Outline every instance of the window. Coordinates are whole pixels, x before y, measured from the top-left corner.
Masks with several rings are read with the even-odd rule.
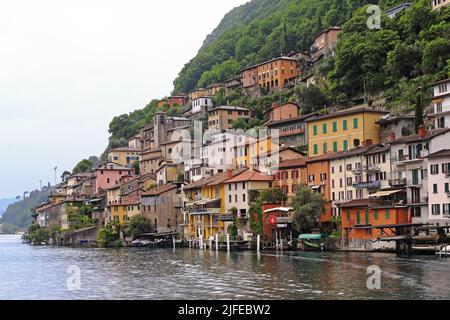
[[[337,122],[333,122],[333,132],[337,132],[338,131],[338,127]]]
[[[346,131],[348,130],[348,121],[347,120],[343,120],[343,130]]]
[[[430,168],[431,175],[435,175],[439,174],[439,165],[437,164],[433,165],[431,165]]]
[[[322,127],[323,131],[323,134],[327,134],[327,124],[323,124],[323,129]]]
[[[353,121],[353,127],[354,129],[358,129],[359,125],[359,121],[358,118],[354,118]]]
[[[337,152],[338,150],[338,142],[333,142],[333,152]]]
[[[348,150],[348,140],[344,140],[343,145],[343,150],[346,151]]]
[[[432,207],[432,215],[440,215],[440,204],[433,204]]]
[[[313,151],[314,155],[317,155],[318,153],[318,145],[317,144],[313,146]]]
[[[450,203],[446,204],[443,204],[443,214],[447,216],[450,215]]]
[[[313,128],[313,135],[316,136],[318,135],[318,129],[317,125],[314,125]]]

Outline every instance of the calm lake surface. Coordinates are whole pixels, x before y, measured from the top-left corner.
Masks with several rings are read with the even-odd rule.
[[[19,299],[212,299],[405,299],[450,299],[450,260],[425,257],[400,258],[390,254],[348,253],[262,253],[242,252],[229,254],[185,249],[169,250],[131,249],[83,249],[40,247],[32,247],[21,242],[20,237],[12,236],[0,236],[0,299],[14,300]],[[381,290],[367,290],[367,267],[378,265],[382,269]],[[69,290],[66,285],[71,274],[65,272],[73,265],[80,269],[81,289]]]

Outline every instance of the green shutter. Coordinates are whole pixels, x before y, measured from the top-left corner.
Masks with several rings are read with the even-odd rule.
[[[348,121],[347,120],[343,120],[343,130],[346,131],[348,130]]]
[[[317,125],[314,125],[313,128],[313,135],[316,136],[318,135],[318,129]]]
[[[338,142],[333,142],[333,152],[337,152],[338,150]]]
[[[353,121],[353,125],[354,129],[358,129],[359,125],[359,123],[358,118],[354,118]]]
[[[337,122],[333,122],[333,132],[337,132],[338,129],[337,128],[338,124],[337,126]]]
[[[323,124],[323,134],[327,134],[327,124]]]

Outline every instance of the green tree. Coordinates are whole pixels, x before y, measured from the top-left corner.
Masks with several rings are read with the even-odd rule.
[[[294,212],[293,219],[296,226],[299,232],[306,233],[317,227],[319,222],[319,218],[321,214],[325,213],[325,201],[321,194],[316,193],[312,192],[309,188],[305,187],[301,187],[297,192],[293,200],[293,204]]]
[[[80,161],[74,168],[72,172],[74,174],[85,173],[91,170],[92,170],[92,162],[86,159]]]
[[[139,235],[141,234],[150,233],[153,231],[153,227],[151,221],[147,218],[141,215],[137,215],[132,217],[128,223],[126,231],[128,235],[129,234],[134,238]]]
[[[280,189],[276,188],[272,189],[268,189],[261,191],[260,196],[262,203],[276,204],[280,203],[281,204],[287,201],[287,197]]]

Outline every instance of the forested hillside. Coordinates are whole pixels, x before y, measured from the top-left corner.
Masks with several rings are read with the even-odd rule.
[[[0,220],[0,223],[2,226],[0,233],[14,233],[18,231],[25,231],[28,226],[32,220],[32,214],[31,209],[42,203],[47,201],[49,194],[50,196],[51,189],[43,188],[42,192],[37,190],[31,192],[26,198],[10,205],[5,212]]]
[[[383,11],[405,1],[397,0],[253,0],[248,3],[229,12],[220,24],[206,40],[199,52],[181,71],[174,83],[174,91],[187,93],[193,89],[222,81],[238,74],[243,67],[289,52],[299,50],[308,51],[316,35],[327,27],[339,25],[343,28],[335,55],[316,64],[308,73],[314,73],[318,79],[317,84],[307,89],[300,87],[278,94],[267,95],[257,99],[251,99],[239,92],[232,92],[225,96],[219,94],[215,98],[217,104],[230,103],[252,109],[252,121],[240,127],[257,126],[265,122],[264,113],[274,101],[293,100],[300,103],[304,112],[331,106],[345,107],[352,104],[352,99],[365,97],[370,104],[373,100],[385,99],[385,106],[395,113],[424,109],[429,103],[431,95],[430,85],[436,80],[444,78],[450,74],[450,7],[438,12],[432,12],[429,0],[414,0],[412,6],[393,19],[383,15],[380,29],[370,30],[367,26],[369,4],[378,4]],[[156,110],[156,101],[152,101],[145,108],[114,118],[110,125],[110,148],[126,145],[126,140],[138,132],[140,127],[150,122]]]

